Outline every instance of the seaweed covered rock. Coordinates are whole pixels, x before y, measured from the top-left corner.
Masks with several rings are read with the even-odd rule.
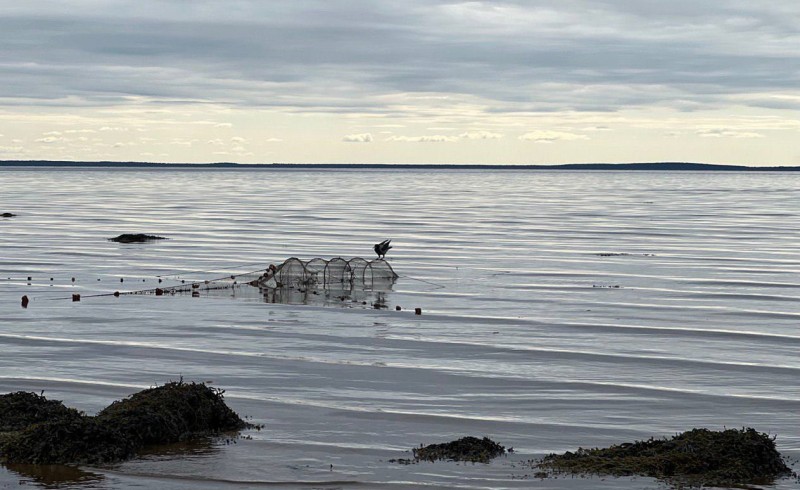
[[[62,402],[53,400],[47,400],[45,396],[21,391],[0,396],[0,433],[21,430],[33,424],[43,422],[57,418],[80,415],[79,411],[64,406]]]
[[[0,417],[7,431],[0,433],[0,461],[39,464],[66,463],[99,463],[122,460],[131,457],[144,446],[177,442],[197,435],[244,429],[250,426],[235,414],[223,401],[223,391],[195,383],[185,383],[181,381],[142,391],[124,400],[115,402],[95,416],[88,416],[38,395],[16,393],[0,399]],[[48,410],[39,409],[36,415],[26,419],[19,414],[24,403],[34,407],[44,407]]]
[[[79,415],[59,417],[53,420],[35,424],[11,436],[0,447],[0,457],[6,461],[33,464],[71,463],[93,464],[126,459],[134,455],[136,448],[134,440],[111,426],[103,424],[95,417]]]
[[[218,432],[243,429],[248,425],[223,402],[223,391],[208,387],[203,384],[175,382],[166,385],[138,392],[126,399],[114,402],[97,415],[98,419],[117,428],[137,441],[137,445],[163,444],[180,441],[197,433]]]
[[[724,486],[768,480],[791,474],[775,446],[774,439],[749,427],[739,430],[711,431],[707,429],[694,429],[667,439],[641,441],[612,446],[608,448],[582,449],[560,455],[552,454],[544,458],[539,464],[540,468],[569,473],[612,475],[619,476],[640,475],[700,486]]]
[[[439,460],[462,461],[487,463],[492,459],[505,453],[505,448],[487,437],[481,439],[469,436],[447,443],[434,444],[418,448],[413,448],[413,455],[416,460],[434,461]]]
[[[160,240],[164,240],[167,238],[154,235],[140,234],[122,234],[118,236],[108,240],[110,241],[120,243],[143,243],[151,241]]]

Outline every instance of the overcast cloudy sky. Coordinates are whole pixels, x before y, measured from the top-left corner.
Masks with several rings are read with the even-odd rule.
[[[0,0],[0,159],[115,160],[136,161],[533,163],[661,161],[690,161],[760,165],[800,165],[800,3],[796,0],[567,0],[557,1],[321,0],[263,1],[247,0]]]

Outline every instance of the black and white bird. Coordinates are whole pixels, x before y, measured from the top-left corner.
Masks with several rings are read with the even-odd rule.
[[[390,244],[391,240],[388,239],[374,245],[373,249],[378,256],[378,259],[384,259],[386,254],[392,247]]]

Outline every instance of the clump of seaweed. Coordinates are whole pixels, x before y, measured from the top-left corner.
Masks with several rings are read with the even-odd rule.
[[[149,389],[136,393],[126,399],[115,402],[97,414],[97,418],[134,438],[138,445],[162,444],[181,441],[198,433],[216,432],[243,429],[248,425],[224,403],[223,396],[224,391],[208,387],[203,384],[175,382],[163,386]]]
[[[56,418],[81,415],[77,410],[65,407],[60,401],[48,400],[43,395],[23,391],[0,395],[0,433],[21,430],[33,424],[50,420]]]
[[[771,481],[778,477],[790,475],[791,471],[775,447],[774,438],[750,428],[713,431],[706,429],[694,429],[677,435],[669,439],[652,439],[612,446],[608,448],[579,449],[575,452],[548,455],[538,464],[540,468],[558,472],[623,476],[639,475],[653,477],[668,481],[679,486],[726,486]]]
[[[176,442],[199,435],[244,429],[250,426],[223,402],[223,391],[200,384],[179,381],[142,391],[126,399],[115,402],[95,416],[88,416],[73,409],[66,408],[59,402],[46,401],[42,396],[28,394],[28,398],[39,406],[51,407],[50,413],[30,418],[28,425],[20,416],[11,418],[15,425],[7,424],[8,430],[0,435],[0,461],[31,464],[84,463],[94,464],[123,460],[131,457],[139,450],[148,445],[165,444]],[[6,420],[4,408],[11,414],[17,413],[19,405],[8,403],[6,407],[0,403],[0,420]],[[25,398],[17,392],[17,398]]]
[[[112,426],[104,425],[95,417],[81,415],[61,417],[33,425],[9,437],[0,447],[0,459],[14,463],[43,464],[72,463],[95,464],[126,459],[134,455],[136,448],[132,440]]]
[[[433,462],[438,460],[461,461],[487,463],[492,459],[498,456],[505,454],[505,447],[486,437],[482,439],[469,436],[447,443],[433,444],[426,446],[412,449],[413,455],[416,461],[428,461]]]
[[[110,241],[120,243],[144,243],[150,241],[159,240],[163,240],[167,238],[154,235],[140,234],[122,234],[116,237],[108,239]]]

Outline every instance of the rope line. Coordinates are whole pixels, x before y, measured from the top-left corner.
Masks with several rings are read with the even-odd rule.
[[[263,264],[263,260],[262,262],[250,264],[242,264],[230,269],[231,273],[217,278],[192,280],[186,279],[172,279],[175,280],[181,280],[183,284],[177,285],[149,288],[130,291],[117,291],[110,293],[101,293],[82,296],[82,298],[93,298],[126,295],[147,294],[155,294],[156,290],[160,289],[167,293],[176,293],[191,292],[197,288],[192,288],[192,284],[201,283],[205,283],[204,290],[221,289],[227,289],[235,286],[238,284],[232,284],[221,286],[209,287],[209,283],[231,280],[235,280],[236,276],[245,275],[243,276],[255,275],[259,276],[268,270],[268,268],[236,273],[235,270],[251,266]],[[178,278],[190,275],[214,272],[218,271],[219,269],[202,271],[203,270],[181,272],[156,275],[155,277],[159,279]],[[401,275],[397,277],[420,282],[433,286],[438,289],[446,289],[445,285],[407,275]],[[72,296],[59,297],[50,298],[40,298],[49,301],[74,299]]]
[[[183,275],[202,274],[210,273],[218,271],[218,269],[213,270],[205,270],[187,271],[171,273],[164,274],[155,276],[156,278],[162,278],[179,277]],[[265,262],[261,261],[262,262],[247,264],[243,264],[239,265],[234,268],[226,269],[222,270],[229,270],[233,271],[245,267],[249,267],[259,265],[261,265]]]
[[[406,275],[402,275],[398,277],[414,280],[425,283],[431,285],[435,286],[439,289],[444,289],[447,287],[444,285],[425,280]]]
[[[191,281],[188,280],[179,285],[157,287],[128,291],[121,291],[109,293],[102,293],[85,295],[81,295],[81,298],[92,298],[114,296],[118,293],[120,295],[130,295],[151,293],[155,293],[156,289],[161,289],[167,292],[189,292],[193,289],[191,285],[197,283],[207,283],[218,282],[228,280],[235,280],[234,277],[244,275],[259,275],[269,269],[259,269],[257,270],[244,272],[237,274],[233,273],[228,275],[212,279],[207,279]],[[226,289],[235,286],[236,284],[212,287],[205,287],[204,290],[221,289]],[[47,298],[41,298],[47,300],[65,300],[72,299],[72,295],[63,297]],[[248,264],[241,266],[254,265],[258,264]],[[155,276],[161,278],[166,276]]]

